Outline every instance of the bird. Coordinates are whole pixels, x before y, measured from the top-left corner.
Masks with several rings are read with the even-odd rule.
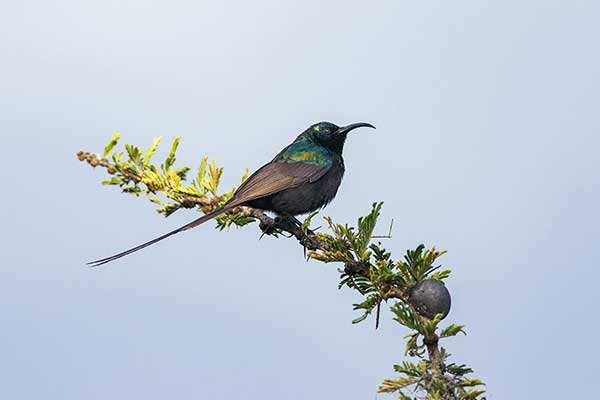
[[[100,266],[145,248],[178,233],[192,229],[236,207],[245,206],[272,212],[283,218],[291,218],[294,223],[300,222],[294,216],[305,214],[323,208],[333,200],[341,183],[345,170],[342,154],[348,133],[358,128],[365,127],[376,129],[372,124],[364,122],[353,123],[345,126],[339,126],[330,122],[318,122],[305,129],[294,141],[278,153],[274,158],[251,175],[239,187],[224,205],[170,232],[137,246],[111,256],[86,263],[91,266]]]

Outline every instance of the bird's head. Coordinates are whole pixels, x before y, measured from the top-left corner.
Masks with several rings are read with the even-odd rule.
[[[362,122],[350,124],[350,125],[340,127],[330,122],[321,122],[311,125],[306,132],[312,136],[316,142],[329,149],[340,154],[342,153],[343,147],[348,133],[356,128],[365,127],[376,128],[371,124]]]

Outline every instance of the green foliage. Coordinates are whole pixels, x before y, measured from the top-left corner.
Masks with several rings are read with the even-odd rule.
[[[142,151],[139,147],[129,144],[125,144],[125,152],[118,153],[114,151],[121,136],[117,132],[111,139],[104,149],[103,160],[112,160],[113,166],[108,171],[114,175],[109,179],[101,182],[105,185],[119,186],[122,192],[138,196],[143,195],[150,201],[158,206],[157,212],[165,216],[169,216],[182,208],[195,208],[200,204],[204,211],[209,211],[221,205],[233,195],[235,188],[221,196],[217,194],[223,171],[223,167],[218,167],[215,160],[209,162],[206,157],[202,159],[196,175],[187,185],[187,174],[191,169],[186,166],[175,168],[176,154],[180,141],[180,137],[174,138],[167,156],[160,166],[151,162],[161,143],[162,137],[155,137],[146,151]],[[235,214],[225,214],[217,219],[219,229],[228,228],[232,225],[243,226],[255,221],[253,217],[239,213]],[[242,183],[248,176],[248,170],[242,179]]]
[[[165,172],[169,171],[174,164],[175,162],[175,155],[179,145],[180,139],[180,137],[176,137],[173,142],[171,146],[169,154],[166,159],[164,163],[161,165],[163,172]]]
[[[301,228],[304,233],[307,233],[310,226],[314,217],[317,215],[318,215],[319,211],[315,211],[311,213],[310,213],[301,224]]]
[[[115,133],[107,145],[105,146],[103,154],[103,159],[107,159],[112,150],[116,145],[117,144],[119,139],[120,139],[120,135],[119,133]]]
[[[425,250],[425,246],[421,244],[414,250],[408,250],[403,260],[397,262],[396,267],[413,278],[414,282],[422,280],[428,277],[435,270],[440,267],[432,266],[439,257],[446,253],[446,251],[437,251],[433,248],[429,250]],[[451,273],[448,269],[440,273],[434,274],[430,277],[442,281]]]
[[[448,364],[439,375],[431,374],[432,366],[430,360],[422,359],[417,363],[404,361],[401,365],[394,365],[394,370],[401,375],[399,379],[385,379],[379,388],[379,393],[397,393],[401,399],[417,400],[422,399],[459,399],[463,400],[474,399],[484,400],[485,390],[481,388],[484,384],[481,380],[473,378],[465,378],[466,374],[472,373],[471,369],[453,364]],[[443,365],[447,359],[449,355],[442,349],[440,356]],[[425,398],[422,393],[428,394]]]
[[[464,333],[462,334],[466,335],[466,333],[463,328],[464,328],[464,325],[456,325],[452,324],[441,331],[440,336],[441,338],[455,336],[459,333]]]
[[[310,257],[325,262],[343,262],[346,268],[340,270],[341,274],[339,288],[345,287],[355,290],[364,298],[353,307],[363,313],[351,322],[358,323],[365,321],[382,302],[387,302],[392,298],[396,300],[390,308],[394,316],[394,320],[411,331],[406,336],[405,355],[420,359],[418,364],[406,362],[394,367],[401,376],[398,380],[385,380],[379,389],[380,392],[395,392],[403,399],[415,399],[423,397],[410,397],[416,393],[427,393],[430,399],[482,399],[481,395],[486,391],[479,389],[466,390],[470,386],[478,387],[484,383],[476,379],[464,378],[473,371],[463,365],[450,364],[444,368],[448,355],[442,350],[439,360],[434,361],[425,359],[428,349],[427,343],[435,343],[442,338],[453,337],[460,333],[466,334],[463,325],[452,324],[442,329],[438,328],[442,319],[441,313],[431,319],[421,316],[408,302],[409,291],[416,283],[425,279],[435,279],[442,282],[450,276],[450,270],[439,270],[442,266],[436,265],[439,258],[447,252],[434,249],[426,249],[422,243],[413,250],[408,250],[402,260],[392,261],[391,254],[378,242],[373,244],[372,237],[381,210],[382,203],[374,203],[370,212],[365,216],[358,219],[357,227],[334,223],[330,218],[325,218],[331,233],[319,233],[319,237],[327,243],[327,249],[308,253]]]
[[[155,153],[162,139],[162,137],[158,137],[153,140],[153,141],[151,145],[144,155],[143,164],[146,168],[149,164],[150,160]]]
[[[354,235],[354,229],[350,228],[347,230],[348,238],[354,252],[359,259],[363,260],[369,258],[371,254],[366,251],[371,239],[371,237],[381,210],[383,203],[374,203],[371,211],[367,216],[358,218],[358,232]]]
[[[373,235],[384,203],[373,203],[370,212],[358,219],[356,226],[336,223],[329,217],[324,217],[329,231],[315,233],[319,246],[308,252],[308,257],[326,263],[341,262],[339,287],[354,290],[362,298],[352,307],[361,313],[351,323],[357,324],[366,320],[375,310],[378,318],[382,304],[391,302],[390,309],[394,320],[409,331],[405,336],[405,356],[416,358],[416,362],[405,361],[393,367],[399,378],[385,380],[379,388],[379,392],[396,393],[402,400],[433,399],[484,400],[483,382],[478,379],[466,377],[474,371],[466,365],[446,362],[450,355],[443,348],[438,349],[439,340],[466,333],[463,325],[451,324],[441,329],[442,314],[429,319],[419,314],[408,301],[410,289],[423,279],[434,279],[443,283],[450,275],[450,269],[442,269],[437,260],[446,253],[420,244],[413,250],[408,250],[402,259],[395,261],[379,240],[375,243]],[[115,133],[104,149],[102,160],[90,162],[92,166],[103,165],[112,176],[101,184],[121,187],[122,192],[144,197],[157,206],[158,213],[168,216],[182,208],[199,208],[204,212],[209,212],[222,205],[234,195],[235,188],[219,194],[223,168],[207,158],[202,158],[194,178],[187,182],[188,166],[175,168],[176,154],[181,139],[177,138],[172,142],[168,155],[159,167],[152,162],[163,138],[157,136],[146,151],[126,143],[124,152],[114,152],[121,135]],[[255,218],[241,206],[216,218],[217,229],[224,230],[234,225],[240,227],[254,222]],[[313,212],[300,225],[301,232],[307,237],[313,234],[310,227],[318,212]],[[248,177],[247,169],[240,182],[244,182]],[[86,159],[86,153],[79,158]]]

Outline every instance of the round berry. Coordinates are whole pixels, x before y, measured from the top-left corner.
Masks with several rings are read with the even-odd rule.
[[[434,279],[425,279],[415,284],[409,291],[409,302],[416,310],[419,314],[432,320],[436,314],[442,314],[442,319],[448,315],[451,305],[451,297],[449,292],[445,285],[439,281]]]

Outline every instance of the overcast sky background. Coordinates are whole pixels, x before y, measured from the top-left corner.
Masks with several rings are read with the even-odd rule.
[[[257,226],[221,233],[206,225],[99,269],[87,269],[82,263],[119,251],[174,228],[197,215],[184,210],[166,220],[155,213],[152,204],[98,184],[106,175],[76,161],[76,150],[100,151],[115,130],[122,133],[123,141],[147,147],[156,135],[182,136],[178,163],[195,167],[205,154],[225,165],[224,186],[237,185],[244,168],[257,169],[311,123],[326,120],[341,124],[367,120],[379,129],[352,134],[345,147],[347,173],[336,200],[325,211],[339,222],[353,222],[376,201],[386,201],[379,231],[395,218],[394,238],[384,243],[398,257],[420,243],[450,250],[442,260],[454,273],[448,281],[454,304],[446,323],[466,324],[469,335],[444,342],[456,362],[469,364],[488,385],[490,399],[549,399],[586,398],[598,389],[599,206],[600,3],[596,1],[311,1],[139,1],[22,1],[4,2],[0,7],[0,76],[2,261],[0,267],[0,398],[5,399],[372,399],[381,380],[395,376],[391,366],[403,360],[403,330],[387,311],[378,332],[371,322],[352,327],[354,293],[337,289],[337,266],[303,261],[301,248],[292,240],[259,239]]]

